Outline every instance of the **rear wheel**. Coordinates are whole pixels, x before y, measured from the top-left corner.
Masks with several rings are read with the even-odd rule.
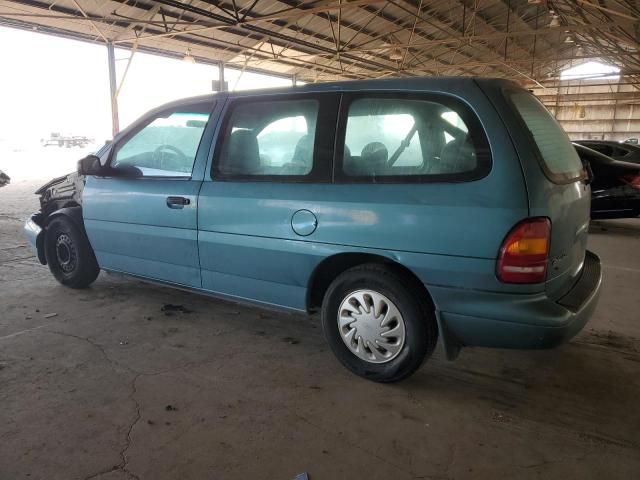
[[[47,226],[45,240],[45,252],[47,263],[51,272],[59,283],[72,288],[86,288],[96,279],[99,273],[99,268],[93,251],[84,232],[70,219],[60,216],[52,220]]]
[[[325,336],[334,353],[344,366],[359,376],[378,382],[394,382],[404,379],[416,371],[427,357],[431,355],[436,345],[438,332],[433,308],[425,294],[413,288],[409,279],[389,268],[379,265],[371,264],[353,268],[339,275],[330,286],[325,295],[322,307],[322,325]]]

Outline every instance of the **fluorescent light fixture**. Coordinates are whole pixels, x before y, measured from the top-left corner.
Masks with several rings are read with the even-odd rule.
[[[561,80],[587,80],[591,79],[596,80],[618,80],[620,76],[619,74],[620,68],[595,61],[590,61],[574,67],[569,68],[561,72],[560,77]]]

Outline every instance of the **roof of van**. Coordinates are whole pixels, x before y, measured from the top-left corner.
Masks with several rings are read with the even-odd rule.
[[[484,83],[506,86],[518,86],[515,82],[499,78],[465,77],[436,77],[421,77],[342,81],[338,82],[329,82],[286,87],[257,89],[228,92],[221,92],[197,97],[187,98],[170,103],[173,104],[185,101],[205,101],[209,99],[213,100],[220,97],[230,97],[235,98],[249,96],[270,94],[313,93],[339,91],[392,90],[419,91],[424,90],[445,92],[449,90],[458,90],[476,82],[480,80]]]

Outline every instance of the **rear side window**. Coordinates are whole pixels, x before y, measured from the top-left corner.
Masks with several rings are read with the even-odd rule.
[[[320,103],[317,99],[307,99],[296,100],[250,101],[240,101],[231,107],[224,126],[224,132],[214,167],[214,172],[218,178],[233,178],[261,180],[272,178],[303,179],[310,176],[314,170],[314,147],[316,140]]]
[[[626,150],[621,148],[615,147],[617,148],[613,148],[613,152],[612,154],[619,157],[625,157],[631,155],[632,152]]]
[[[483,176],[490,170],[490,155],[484,132],[475,117],[462,106],[449,99],[418,95],[384,94],[362,95],[346,97],[340,127],[343,137],[339,133],[336,163],[336,180],[344,182],[378,182],[459,181],[472,180]]]
[[[578,155],[567,134],[541,102],[528,92],[524,91],[515,91],[510,94],[511,101],[531,134],[540,154],[545,172],[552,181],[561,183],[575,180],[583,176],[583,167]]]

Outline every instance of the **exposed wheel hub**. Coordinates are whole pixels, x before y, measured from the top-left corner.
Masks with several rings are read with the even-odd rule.
[[[341,338],[349,350],[358,357],[370,363],[385,363],[394,359],[401,352],[406,337],[404,321],[400,312],[394,303],[385,296],[372,290],[358,290],[347,295],[340,305],[338,312],[338,325]]]
[[[57,261],[61,269],[66,273],[70,273],[76,268],[77,260],[77,255],[75,247],[70,237],[63,233],[58,235],[56,242],[56,255]]]

